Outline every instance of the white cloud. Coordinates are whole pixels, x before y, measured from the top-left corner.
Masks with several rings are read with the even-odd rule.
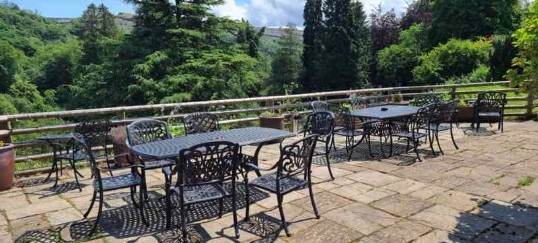
[[[305,0],[225,0],[225,4],[217,7],[212,10],[219,16],[227,16],[235,20],[245,19],[255,26],[283,26],[290,22],[299,26],[303,26],[303,12]],[[383,10],[386,11],[394,8],[398,14],[399,13],[403,12],[407,6],[410,0],[360,0],[363,4],[367,14],[371,13],[380,3]]]
[[[213,11],[216,15],[221,16],[225,16],[235,20],[247,19],[247,15],[248,11],[247,7],[238,5],[235,1],[236,0],[225,0],[225,3],[214,8]]]

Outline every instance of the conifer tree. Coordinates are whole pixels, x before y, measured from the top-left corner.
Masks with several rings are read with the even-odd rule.
[[[304,73],[302,80],[302,88],[306,91],[316,90],[316,84],[319,79],[319,72],[320,74],[319,66],[321,65],[323,46],[323,25],[322,18],[323,20],[322,6],[323,0],[307,0],[304,9],[304,24],[305,28],[303,32],[303,53],[302,58]]]

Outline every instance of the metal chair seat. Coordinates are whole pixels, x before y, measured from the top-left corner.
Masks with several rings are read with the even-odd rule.
[[[216,184],[208,184],[206,185],[202,185],[188,186],[184,187],[184,191],[183,196],[185,204],[202,202],[220,199],[224,197],[228,197],[233,194],[224,186]],[[179,186],[172,189],[176,195],[181,195]]]
[[[78,151],[73,154],[74,153],[68,153],[60,154],[56,156],[58,160],[59,159],[72,160],[79,161],[84,160],[86,159],[86,155],[80,151]]]
[[[116,189],[127,188],[140,185],[142,181],[139,175],[133,173],[129,173],[129,174],[120,175],[109,177],[102,178],[103,191],[116,190]],[[99,190],[99,184],[98,180],[94,180],[93,185],[93,186],[95,190]]]
[[[450,126],[445,125],[441,124],[437,125],[423,126],[420,127],[420,129],[422,129],[432,131],[446,131],[451,129]]]
[[[175,165],[175,161],[171,160],[151,160],[149,161],[145,161],[144,164],[144,169],[146,170],[150,169],[154,169],[166,167]]]
[[[342,130],[334,131],[335,135],[346,136],[346,137],[351,136],[359,136],[364,134],[362,130],[356,130],[340,129]]]
[[[426,133],[422,133],[402,131],[392,135],[394,136],[403,138],[418,139],[423,138],[427,136],[427,134]]]
[[[277,187],[276,183],[277,177],[276,172],[264,175],[249,182],[249,186],[250,185],[264,189],[272,192],[277,194]],[[285,177],[280,179],[280,193],[283,194],[294,190],[298,188],[301,188],[307,185],[307,181],[299,178],[289,176],[291,177]]]
[[[498,112],[479,112],[478,115],[480,117],[499,117],[502,115]]]

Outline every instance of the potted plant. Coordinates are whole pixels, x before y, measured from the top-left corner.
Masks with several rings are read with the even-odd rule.
[[[460,99],[458,104],[457,111],[458,109],[457,117],[457,121],[462,122],[473,122],[474,118],[474,106],[470,105],[469,103],[464,100],[466,99]]]
[[[391,96],[391,102],[388,104],[395,105],[409,105],[409,102],[405,102],[403,96],[401,92],[397,92],[399,93],[393,94]]]
[[[12,186],[14,178],[15,166],[15,154],[14,145],[9,143],[5,143],[2,141],[0,141],[0,190],[4,190],[8,189]]]
[[[278,129],[283,130],[284,128],[284,116],[281,114],[274,112],[268,111],[262,112],[259,117],[260,127],[264,127]]]

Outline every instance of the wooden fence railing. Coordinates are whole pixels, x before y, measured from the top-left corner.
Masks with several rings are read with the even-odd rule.
[[[35,127],[26,127],[17,125],[17,122],[28,120],[37,120],[54,118],[65,120],[87,120],[97,116],[113,118],[113,124],[127,124],[142,117],[136,115],[149,116],[158,119],[167,120],[165,119],[182,117],[184,113],[199,110],[208,110],[220,116],[222,120],[220,124],[235,124],[258,121],[258,116],[260,112],[277,110],[282,111],[284,115],[289,117],[292,112],[307,112],[311,100],[325,100],[331,103],[344,103],[350,95],[364,96],[373,99],[392,99],[396,93],[406,100],[410,100],[416,95],[426,92],[433,92],[445,95],[449,98],[460,98],[464,96],[475,96],[483,89],[467,90],[460,90],[471,87],[482,87],[496,85],[502,86],[502,88],[493,90],[508,93],[517,93],[508,98],[508,102],[506,115],[527,118],[534,117],[533,109],[538,106],[535,102],[535,96],[531,94],[520,94],[517,89],[508,87],[509,81],[501,81],[497,82],[449,85],[422,86],[335,91],[288,95],[221,100],[202,101],[167,104],[146,105],[77,110],[21,114],[0,116],[0,140],[7,142],[14,141],[17,149],[44,145],[36,140],[22,141],[13,138],[22,135],[38,136],[43,133],[59,132],[73,129],[77,123],[71,122],[66,124]],[[25,154],[16,158],[16,162],[21,162],[49,158],[51,153]],[[169,115],[173,109],[175,114]],[[242,106],[247,108],[237,108]]]

